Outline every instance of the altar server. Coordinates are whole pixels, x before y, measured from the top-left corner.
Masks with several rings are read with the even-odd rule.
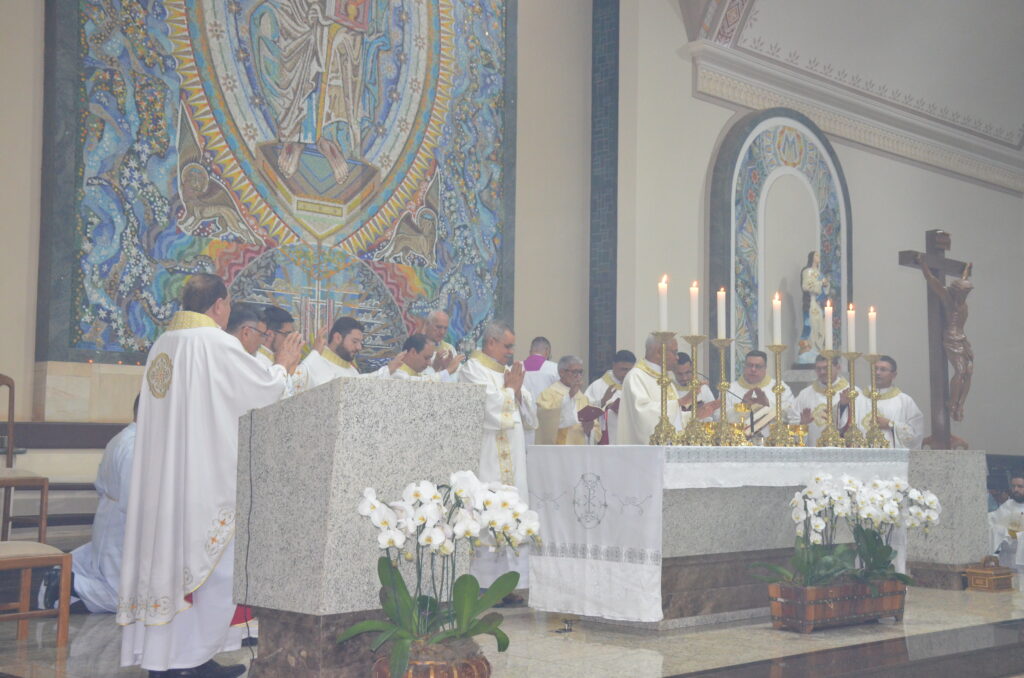
[[[892,357],[886,355],[881,357],[874,363],[875,385],[879,393],[877,405],[877,423],[880,429],[886,433],[893,448],[920,449],[924,435],[924,419],[923,414],[912,398],[903,392],[893,383],[897,374],[897,363]],[[862,428],[866,428],[870,422],[871,413],[870,400],[866,398],[862,401],[858,401],[858,414],[862,422]]]
[[[251,409],[268,405],[280,398],[288,372],[294,369],[300,354],[299,335],[287,338],[275,357],[276,365],[269,371],[245,352],[237,340],[222,330],[232,309],[224,282],[213,274],[195,274],[184,285],[181,307],[149,352],[142,386],[116,621],[124,627],[121,659],[124,666],[139,664],[165,678],[181,676],[237,676],[245,669],[241,666],[222,667],[211,660],[219,652],[239,648],[242,632],[230,628],[236,608],[232,600],[232,587],[238,418]]]
[[[551,343],[546,337],[540,336],[531,340],[530,355],[523,362],[525,372],[524,383],[525,388],[530,392],[535,401],[544,390],[559,379],[557,364],[549,359],[551,354]]]
[[[593,426],[592,420],[585,425],[579,421],[578,412],[589,405],[589,401],[584,393],[580,390],[584,373],[582,358],[568,354],[557,361],[560,379],[543,391],[537,402],[538,428],[535,443],[549,445],[583,445],[589,443],[589,433]]]
[[[509,325],[500,321],[489,322],[483,331],[483,349],[475,351],[457,373],[458,382],[485,385],[484,434],[478,476],[483,482],[498,481],[507,485],[514,485],[525,502],[529,496],[527,482],[525,428],[534,429],[538,426],[535,403],[529,391],[523,387],[524,369],[521,362],[512,363],[515,339],[514,333]],[[492,553],[486,547],[478,549],[470,569],[485,588],[503,573],[514,569],[521,574],[520,588],[528,588],[528,572],[527,547],[521,547],[519,557],[508,548]]]
[[[613,444],[617,441],[618,420],[622,383],[627,373],[635,366],[636,356],[629,350],[619,350],[613,358],[611,368],[600,378],[591,383],[586,390],[585,394],[591,406],[603,409],[604,413],[598,421],[600,427],[599,444]]]
[[[827,397],[825,391],[828,380],[828,361],[824,356],[818,355],[815,362],[816,381],[802,389],[793,401],[793,408],[800,416],[800,423],[808,426],[807,446],[816,446],[827,421]],[[833,360],[833,423],[839,430],[845,426],[848,414],[849,391],[850,385],[840,373],[839,358]],[[867,398],[857,389],[858,397],[856,405],[862,413],[862,408],[870,406]]]
[[[647,339],[645,345],[645,357],[624,377],[619,412],[617,445],[647,445],[660,418],[661,389],[657,382],[661,372],[662,349],[659,340],[652,334]],[[678,392],[671,380],[668,387],[667,417],[676,429],[681,429],[683,421]],[[666,368],[671,375],[678,361],[678,342],[672,337],[665,346]]]

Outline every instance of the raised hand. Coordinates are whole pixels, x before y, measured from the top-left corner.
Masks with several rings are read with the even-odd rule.
[[[721,404],[720,400],[715,399],[707,403],[699,403],[697,409],[696,415],[698,419],[705,419],[711,416],[719,408]]]
[[[811,408],[805,408],[801,411],[800,418],[800,424],[805,426],[810,424],[813,420],[813,414]]]
[[[452,356],[446,351],[436,350],[432,362],[432,367],[436,373],[446,370],[452,360]]]
[[[275,363],[283,366],[288,374],[292,374],[299,363],[303,342],[301,334],[297,332],[291,332],[282,342],[280,347],[275,353]]]
[[[394,374],[402,365],[406,356],[407,351],[402,351],[389,361],[388,365],[389,374]]]
[[[327,344],[327,337],[329,329],[329,325],[325,325],[319,329],[316,335],[312,348],[312,350],[322,353]]]

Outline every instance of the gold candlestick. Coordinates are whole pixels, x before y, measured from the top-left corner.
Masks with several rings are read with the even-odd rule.
[[[691,396],[690,400],[691,406],[691,415],[685,429],[677,435],[676,442],[681,445],[694,446],[705,446],[711,444],[711,438],[708,434],[703,423],[698,420],[697,405],[697,399],[701,386],[698,367],[698,354],[700,345],[708,338],[703,335],[686,335],[682,338],[689,344],[693,369],[693,373],[688,386]]]
[[[847,360],[850,377],[849,382],[850,393],[849,398],[849,403],[848,422],[847,429],[843,437],[847,448],[862,448],[867,446],[865,437],[859,426],[859,423],[856,417],[856,399],[858,395],[855,384],[855,362],[863,354],[856,352],[845,352],[841,355]]]
[[[657,380],[661,393],[661,411],[659,420],[649,440],[649,444],[662,446],[674,444],[677,431],[667,415],[668,391],[672,379],[667,375],[666,349],[668,342],[675,337],[675,333],[670,331],[658,331],[652,333],[659,341],[661,348],[661,368],[660,375]]]
[[[717,430],[712,443],[722,446],[734,446],[733,430],[728,420],[726,405],[726,397],[730,383],[726,375],[725,350],[733,343],[733,338],[717,338],[710,342],[718,349],[720,366],[720,378],[719,391],[720,405],[719,409],[720,415]]]
[[[765,440],[766,446],[779,447],[793,446],[792,438],[789,428],[784,420],[782,406],[782,394],[786,391],[782,379],[781,361],[782,353],[786,350],[787,345],[777,344],[766,347],[774,353],[774,365],[775,383],[772,389],[775,395],[775,416],[770,426],[769,434]]]
[[[833,360],[841,354],[836,350],[824,350],[820,353],[827,359],[827,374],[828,384],[825,391],[827,409],[826,424],[816,443],[818,447],[844,447],[842,436],[835,425],[833,413],[833,397],[836,392],[834,387]]]
[[[866,354],[864,357],[868,364],[871,377],[870,384],[869,398],[871,403],[871,414],[866,433],[866,446],[873,448],[889,448],[889,443],[888,436],[878,427],[877,418],[877,403],[880,395],[877,390],[874,366],[880,357],[880,354]]]

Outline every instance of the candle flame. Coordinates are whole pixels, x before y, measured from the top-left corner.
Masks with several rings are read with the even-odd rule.
[[[667,274],[663,274],[661,281],[661,284],[667,284],[668,278]]]
[[[832,304],[831,299],[827,299],[826,302],[826,308],[832,308]]]
[[[875,307],[873,306],[869,306],[869,313],[875,313]]]
[[[780,294],[781,293],[777,292],[774,294],[773,301],[781,301]]]
[[[723,287],[721,287],[719,291],[724,293],[725,292],[725,288]]]
[[[854,305],[853,303],[849,303],[848,305],[848,309],[849,311],[853,311],[854,309]]]
[[[697,280],[694,280],[691,286],[691,287],[696,288],[698,288],[699,287],[698,282]]]

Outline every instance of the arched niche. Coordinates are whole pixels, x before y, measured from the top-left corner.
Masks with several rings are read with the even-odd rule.
[[[709,328],[717,327],[717,308],[713,292],[723,287],[729,291],[726,323],[728,335],[735,339],[730,352],[735,375],[739,369],[735,357],[771,343],[771,298],[781,277],[777,271],[769,281],[768,261],[792,259],[795,251],[805,258],[809,250],[819,250],[821,277],[827,281],[835,310],[832,329],[834,345],[839,347],[841,310],[852,295],[852,222],[846,181],[832,145],[817,126],[805,116],[791,109],[779,108],[753,112],[739,118],[724,133],[718,145],[709,188],[709,281],[707,299],[709,307]],[[810,240],[805,240],[807,227],[790,228],[765,222],[777,211],[770,196],[777,181],[781,192],[795,196],[802,194],[816,217]],[[783,342],[793,346],[800,335],[796,327],[783,327]],[[802,300],[791,284],[787,301],[791,306]],[[717,371],[717,356],[712,356],[712,369]],[[799,277],[799,268],[789,275]]]

